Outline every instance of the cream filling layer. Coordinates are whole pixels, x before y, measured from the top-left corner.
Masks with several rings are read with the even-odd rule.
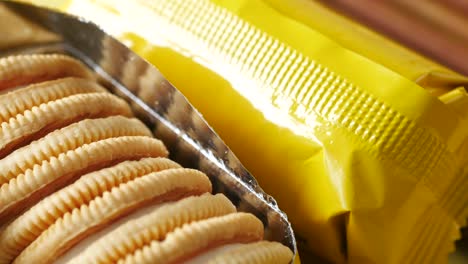
[[[95,242],[102,237],[108,234],[127,222],[136,219],[145,215],[151,212],[164,205],[170,204],[175,202],[167,202],[163,203],[160,203],[143,207],[126,216],[125,216],[110,224],[100,231],[89,236],[85,239],[81,241],[69,250],[63,255],[58,258],[54,263],[57,264],[65,264],[73,259],[83,252]]]
[[[81,241],[69,250],[63,255],[58,258],[54,263],[57,264],[65,264],[77,257],[95,242],[104,236],[108,234],[127,222],[141,217],[147,214],[152,212],[163,205],[167,205],[177,202],[175,201],[171,202],[167,202],[160,204],[151,205],[141,208],[130,214],[110,224],[105,228]],[[207,251],[205,251],[182,263],[189,264],[202,264],[215,257],[219,254],[223,253],[229,250],[234,249],[244,244],[240,243],[235,243],[231,244],[228,244],[213,248]]]

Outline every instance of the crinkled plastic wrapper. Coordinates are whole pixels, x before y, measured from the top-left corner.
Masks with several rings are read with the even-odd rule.
[[[86,0],[82,1],[59,1],[55,6],[72,13],[84,16],[94,21],[158,67],[161,71],[198,109],[257,179],[262,187],[274,196],[291,219],[303,257],[310,252],[334,263],[444,263],[468,217],[468,140],[468,100],[466,92],[467,79],[409,51],[333,13],[311,1],[241,0],[173,0],[134,1]]]

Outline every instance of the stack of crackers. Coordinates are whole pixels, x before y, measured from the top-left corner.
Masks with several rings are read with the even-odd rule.
[[[211,194],[212,186],[207,176],[200,171],[184,168],[167,158],[169,152],[160,140],[153,138],[151,131],[140,121],[132,117],[132,111],[125,101],[110,93],[96,82],[94,74],[78,61],[65,55],[38,55],[7,56],[0,61],[0,263],[242,263],[289,263],[293,255],[290,249],[277,242],[263,241],[264,224],[252,214],[239,212],[223,194]]]

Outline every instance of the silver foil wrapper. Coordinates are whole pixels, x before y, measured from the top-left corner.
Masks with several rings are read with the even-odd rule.
[[[214,193],[222,192],[237,206],[238,210],[253,213],[265,224],[265,239],[281,242],[297,254],[296,241],[290,224],[285,213],[280,210],[275,200],[261,189],[254,177],[248,172],[237,158],[207,123],[202,116],[175,87],[170,84],[155,67],[134,53],[121,43],[107,34],[96,25],[83,19],[50,10],[29,5],[11,2],[1,2],[0,6],[39,26],[55,36],[42,41],[38,40],[23,42],[19,45],[0,48],[0,56],[30,53],[65,53],[82,61],[96,72],[102,84],[131,104],[136,115],[150,127],[157,138],[163,140],[170,152],[170,157],[184,166],[201,170],[209,176],[213,184]]]

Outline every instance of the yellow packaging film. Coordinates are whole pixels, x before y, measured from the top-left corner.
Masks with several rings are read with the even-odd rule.
[[[293,224],[297,236],[301,257],[310,253],[336,263],[444,263],[468,216],[468,139],[468,101],[466,93],[467,79],[409,51],[365,29],[313,2],[302,0],[285,1],[275,0],[134,0],[77,0],[73,1],[39,1],[85,17],[97,23],[155,65],[198,109],[257,179],[265,190],[274,196]]]

